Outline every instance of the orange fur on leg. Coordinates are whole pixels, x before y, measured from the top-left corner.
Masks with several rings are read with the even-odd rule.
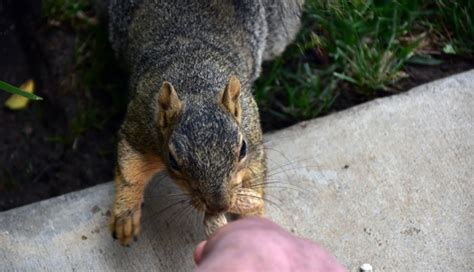
[[[117,169],[115,182],[116,186],[115,200],[110,227],[113,234],[119,241],[123,245],[128,245],[131,241],[133,237],[138,235],[140,230],[141,206],[143,200],[145,187],[155,174],[165,169],[163,161],[159,156],[150,154],[141,154],[132,149],[125,140],[119,143],[119,154],[127,154],[123,156],[119,156],[119,164]],[[127,152],[120,152],[120,150]]]

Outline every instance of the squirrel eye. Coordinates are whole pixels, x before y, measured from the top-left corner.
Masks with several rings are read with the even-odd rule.
[[[245,159],[245,157],[247,153],[247,146],[245,140],[243,140],[239,155],[239,161],[241,161],[244,157]]]
[[[177,162],[175,158],[171,152],[169,152],[169,159],[168,157],[169,164],[174,170],[179,171],[180,169],[180,167]]]

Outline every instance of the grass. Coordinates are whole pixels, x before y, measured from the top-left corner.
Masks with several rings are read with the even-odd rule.
[[[393,86],[397,81],[406,76],[403,69],[407,61],[436,66],[440,61],[429,55],[421,54],[420,48],[426,45],[428,38],[436,36],[437,45],[432,42],[427,46],[435,48],[440,53],[447,50],[451,53],[471,55],[474,48],[473,29],[474,1],[424,0],[399,0],[395,1],[383,0],[354,1],[336,0],[306,0],[301,30],[296,39],[295,43],[288,48],[282,57],[264,65],[264,70],[256,85],[256,98],[263,112],[267,112],[282,120],[302,120],[312,118],[327,113],[343,91],[350,89],[359,94],[369,98],[385,92],[394,92]]]
[[[439,23],[436,27],[441,35],[446,41],[447,48],[452,48],[448,53],[459,53],[470,54],[474,53],[474,2],[470,0],[461,0],[457,1],[453,0],[435,0],[437,9],[437,19]]]
[[[309,18],[313,18],[319,29],[330,33],[322,37],[322,46],[327,48],[330,56],[339,67],[333,75],[354,84],[363,92],[373,94],[374,90],[387,88],[388,84],[400,78],[400,70],[404,63],[412,55],[418,41],[401,42],[399,38],[407,34],[420,14],[421,6],[414,1],[372,1],[354,1],[350,2],[344,1],[310,1],[308,5]]]

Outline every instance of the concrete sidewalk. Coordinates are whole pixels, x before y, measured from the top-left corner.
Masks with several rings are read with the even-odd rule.
[[[473,195],[474,191],[474,70],[468,72],[422,86],[403,94],[381,99],[326,117],[298,124],[290,128],[266,136],[272,185],[268,189],[268,197],[274,204],[267,203],[268,217],[295,233],[318,242],[335,254],[340,261],[352,271],[365,262],[372,264],[376,271],[474,271]],[[200,215],[177,206],[160,213],[161,209],[171,204],[173,199],[164,195],[174,190],[169,181],[162,179],[153,183],[149,191],[142,221],[143,231],[138,241],[128,248],[119,246],[110,236],[107,227],[113,195],[113,185],[109,183],[9,211],[0,213],[0,270],[110,271],[114,270],[159,271],[189,271],[193,267],[192,254],[195,245],[204,238]]]

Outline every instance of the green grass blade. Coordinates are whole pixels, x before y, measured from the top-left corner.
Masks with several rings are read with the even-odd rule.
[[[336,72],[334,72],[333,75],[338,78],[352,83],[355,84],[357,84],[357,81],[354,79],[346,75]]]
[[[31,100],[43,100],[43,98],[36,95],[35,94],[26,92],[19,88],[9,84],[5,82],[0,80],[0,89],[2,89],[13,94],[16,94],[27,98]]]

